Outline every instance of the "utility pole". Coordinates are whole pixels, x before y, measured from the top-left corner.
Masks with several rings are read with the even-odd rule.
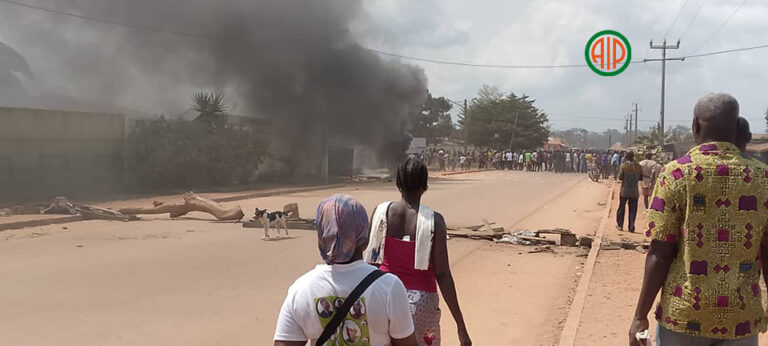
[[[625,118],[625,132],[626,130],[625,139],[627,140],[627,144],[625,144],[625,147],[628,147],[629,139],[629,130],[628,132],[630,122],[629,119],[630,118]]]
[[[630,113],[628,115],[629,120],[628,124],[629,124],[628,130],[629,138],[629,145],[631,146],[633,142],[633,115],[634,114]]]
[[[634,105],[634,111],[635,117],[634,115],[635,121],[635,141],[637,141],[638,135],[638,105],[637,103],[633,103]]]
[[[661,96],[660,121],[660,125],[661,143],[663,145],[665,140],[664,133],[664,123],[665,95],[665,71],[666,61],[671,60],[675,60],[684,61],[684,58],[666,58],[666,49],[679,49],[680,43],[679,39],[675,45],[666,45],[666,39],[664,39],[662,45],[654,45],[652,39],[650,42],[650,49],[662,49],[662,59],[644,59],[644,62],[653,61],[662,61],[662,73]]]
[[[519,113],[515,112],[515,118],[512,132],[510,140],[510,151],[514,149],[513,146],[516,129],[517,125],[518,118],[518,114]]]

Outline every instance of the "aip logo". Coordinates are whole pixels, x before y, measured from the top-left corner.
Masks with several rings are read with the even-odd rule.
[[[631,48],[629,42],[623,35],[616,31],[610,30],[603,30],[592,36],[586,45],[585,56],[588,65],[595,73],[605,76],[614,76],[624,71],[629,65],[631,58]]]

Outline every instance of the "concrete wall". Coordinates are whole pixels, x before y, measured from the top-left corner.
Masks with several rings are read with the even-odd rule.
[[[124,115],[14,108],[0,108],[0,203],[16,202],[45,201],[57,196],[66,196],[72,199],[81,199],[98,194],[118,192],[122,186],[123,162],[122,156],[125,136],[125,120]]]

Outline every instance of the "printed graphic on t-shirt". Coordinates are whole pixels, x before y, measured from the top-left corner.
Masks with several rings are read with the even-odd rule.
[[[364,298],[361,297],[353,304],[344,320],[340,325],[338,331],[328,340],[324,346],[340,345],[345,346],[370,346],[370,335],[367,318],[367,310]],[[316,311],[323,329],[330,322],[336,310],[342,306],[345,298],[333,296],[315,298]]]

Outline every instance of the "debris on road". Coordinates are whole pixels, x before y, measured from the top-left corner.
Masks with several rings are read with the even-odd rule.
[[[555,253],[554,249],[553,249],[549,246],[545,246],[541,247],[537,247],[527,252],[530,253],[541,253],[545,252],[550,253]]]
[[[585,236],[580,238],[579,239],[578,246],[582,247],[591,248],[592,246],[593,240],[591,237]]]
[[[459,227],[447,226],[447,232],[449,236],[455,237],[493,241],[496,239],[501,239],[504,234],[510,234],[502,227],[490,227],[495,223],[485,222],[483,224],[466,227]]]
[[[491,227],[496,223],[483,219],[483,224],[465,227],[448,227],[448,235],[456,237],[494,241],[498,243],[521,245],[556,245],[574,247],[580,243],[580,239],[568,229],[561,228],[543,229],[535,231],[525,230],[521,230],[514,233],[507,232],[503,227]],[[560,235],[560,242],[544,237],[545,234]]]
[[[131,221],[139,219],[134,215],[128,215],[115,211],[94,206],[70,202],[66,197],[56,197],[51,204],[47,205],[43,204],[35,204],[14,206],[0,210],[0,214],[8,214],[2,216],[21,215],[35,215],[39,214],[54,215],[81,215],[84,219],[95,220],[104,220]]]
[[[230,208],[226,208],[217,202],[198,196],[193,192],[188,192],[183,195],[183,202],[171,204],[166,204],[155,202],[153,208],[145,208],[141,207],[135,208],[123,208],[119,209],[120,213],[131,215],[150,214],[162,214],[169,213],[171,218],[176,218],[185,215],[190,212],[197,211],[207,213],[222,221],[239,221],[245,216],[239,205]]]
[[[621,241],[609,241],[603,242],[601,246],[601,250],[618,250],[622,249],[629,250],[636,250],[643,253],[650,247],[650,243],[644,242],[639,242],[626,239],[622,239]]]

